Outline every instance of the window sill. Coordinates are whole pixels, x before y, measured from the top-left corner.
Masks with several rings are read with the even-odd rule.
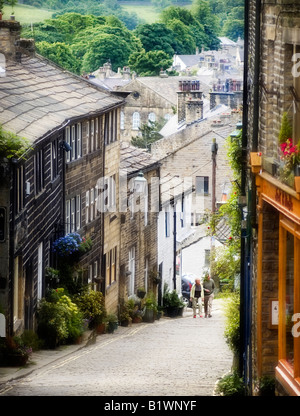
[[[277,367],[276,368],[276,378],[278,381],[283,387],[289,395],[294,396],[300,396],[300,379],[298,378],[295,379],[293,376],[293,372],[291,368],[286,362],[285,360],[280,360]]]

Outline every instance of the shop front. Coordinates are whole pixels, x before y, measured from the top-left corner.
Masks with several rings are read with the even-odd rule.
[[[258,376],[274,373],[276,378],[279,394],[294,395],[300,396],[300,193],[282,183],[266,172],[258,172],[256,176],[256,181],[258,201],[257,208],[258,225],[257,234],[257,263],[256,286],[257,295],[255,312],[256,316],[256,360]]]

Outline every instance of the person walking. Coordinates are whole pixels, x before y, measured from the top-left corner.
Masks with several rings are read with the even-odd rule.
[[[212,311],[212,304],[214,296],[214,291],[215,285],[213,279],[208,275],[207,275],[204,280],[203,284],[204,300],[204,304],[205,318],[210,317],[212,317],[211,313]]]
[[[193,313],[193,317],[196,318],[196,313],[198,307],[198,312],[200,317],[202,317],[202,309],[203,291],[200,280],[201,279],[197,278],[192,286],[190,294],[190,299],[192,303]]]

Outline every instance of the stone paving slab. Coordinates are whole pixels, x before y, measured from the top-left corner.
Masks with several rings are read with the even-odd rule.
[[[121,327],[113,334],[105,334],[89,339],[81,346],[69,346],[53,352],[42,351],[34,354],[32,362],[26,368],[9,370],[4,374],[0,372],[0,395],[40,395],[67,396],[71,395],[98,396],[211,396],[218,378],[230,371],[232,364],[232,354],[224,340],[224,317],[222,313],[222,300],[214,300],[212,318],[193,318],[191,309],[187,308],[182,317],[174,318],[164,317],[153,323],[134,324],[127,328]]]

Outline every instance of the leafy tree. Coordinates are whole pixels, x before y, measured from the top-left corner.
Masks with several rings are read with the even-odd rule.
[[[140,133],[141,131],[141,136],[133,137],[131,141],[132,145],[136,147],[146,149],[147,149],[149,152],[151,148],[151,144],[158,140],[162,138],[162,136],[159,132],[159,131],[162,127],[163,123],[153,122],[154,121],[149,121],[149,122],[142,125],[139,129]]]
[[[244,24],[243,20],[232,19],[228,19],[224,24],[223,30],[223,34],[229,38],[235,41],[240,37],[240,38],[244,38]]]
[[[212,13],[210,6],[209,1],[205,0],[194,0],[191,11],[194,17],[199,20],[199,21],[204,27],[205,34],[207,35],[210,40],[208,47],[210,49],[218,49],[220,42],[218,39],[218,36],[220,32],[220,25],[218,17]]]
[[[176,42],[176,53],[179,54],[194,54],[196,49],[196,44],[194,39],[193,34],[189,27],[187,26],[179,20],[177,19],[173,19],[168,23],[168,27],[172,30],[174,34],[174,38]]]
[[[131,52],[130,48],[126,41],[121,39],[117,36],[113,34],[100,33],[95,39],[88,44],[86,48],[87,50],[83,58],[82,67],[82,71],[87,72],[91,72],[96,70],[106,62],[110,59],[112,66],[112,70],[117,71],[118,67],[126,66]]]
[[[172,30],[167,27],[164,23],[156,23],[150,24],[139,25],[135,31],[135,35],[139,37],[146,52],[153,51],[163,51],[171,57],[173,56],[176,49],[176,42],[174,39],[174,34]]]
[[[130,55],[128,62],[129,66],[136,72],[141,76],[154,76],[159,75],[160,71],[169,68],[172,64],[172,58],[167,54],[163,51],[158,50],[146,52],[144,51],[140,52],[136,52]]]
[[[196,21],[190,10],[183,8],[179,7],[171,6],[161,12],[160,17],[163,23],[168,24],[168,22],[174,19],[178,19],[179,20],[187,26],[195,24]]]
[[[37,50],[43,56],[52,61],[61,67],[66,69],[71,72],[79,74],[80,72],[80,63],[74,55],[70,46],[62,42],[50,43],[43,41],[36,44]]]

